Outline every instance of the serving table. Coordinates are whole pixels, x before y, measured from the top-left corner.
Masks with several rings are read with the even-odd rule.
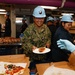
[[[43,73],[44,73],[46,69],[52,65],[56,66],[54,67],[65,68],[74,70],[73,67],[69,66],[69,63],[65,61],[61,61],[63,62],[54,62],[48,63],[36,64],[36,68],[37,68],[38,75],[43,75]]]
[[[10,50],[15,50],[13,52],[15,51],[15,55],[16,54],[20,53],[21,54],[19,51],[19,48],[21,48],[22,44],[21,42],[17,43],[0,43],[0,50],[6,49],[6,51],[9,47]],[[11,51],[11,52],[12,52],[13,51]]]
[[[30,62],[29,59],[29,57],[26,57],[25,54],[19,54],[17,55],[8,55],[0,56],[0,61],[6,62],[17,63],[27,63],[25,70],[23,75],[29,75],[29,71],[28,67]]]

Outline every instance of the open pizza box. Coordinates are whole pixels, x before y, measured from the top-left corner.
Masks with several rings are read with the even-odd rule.
[[[57,62],[52,62],[48,63],[36,64],[37,70],[39,75],[75,75],[75,55],[72,53],[69,58],[69,62],[65,61]],[[41,67],[40,68],[40,66],[41,66]]]
[[[47,68],[43,74],[44,75],[75,75],[75,54],[74,53],[70,53],[72,54],[70,55],[68,60],[70,61],[68,62],[64,61],[60,62],[51,63],[49,68]]]
[[[29,75],[29,71],[28,67],[30,62],[29,61],[29,57],[26,57],[25,54],[21,54],[17,55],[8,55],[0,56],[0,75],[26,75],[24,74]],[[13,72],[9,74],[8,72]],[[7,72],[7,74],[5,73],[3,72]]]

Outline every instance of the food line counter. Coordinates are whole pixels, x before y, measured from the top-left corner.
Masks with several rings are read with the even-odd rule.
[[[20,43],[3,43],[1,44],[0,42],[0,46],[21,46],[22,45],[21,41]]]
[[[19,48],[21,48],[22,44],[21,42],[19,43],[3,43],[1,44],[0,42],[0,50],[4,50],[3,49],[7,50],[9,47],[9,49],[14,51],[15,55],[16,54],[20,53]]]
[[[4,54],[5,54],[5,52],[7,52],[7,51],[10,52],[9,54],[11,54],[11,52],[14,52],[16,54],[20,53],[21,50],[22,42],[21,41],[20,38],[13,38],[13,37],[4,37],[4,38],[0,38],[0,53],[4,51]],[[20,49],[20,50],[19,50]],[[3,53],[2,53],[3,54]],[[7,54],[8,54],[8,53]]]

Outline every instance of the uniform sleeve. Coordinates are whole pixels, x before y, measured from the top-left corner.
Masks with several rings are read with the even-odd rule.
[[[47,30],[48,39],[47,44],[48,42],[51,46],[51,32],[48,27]]]
[[[29,51],[33,51],[31,50],[33,45],[31,43],[31,35],[30,30],[31,32],[30,28],[28,28],[24,31],[24,35],[22,39],[23,45],[24,46],[22,46],[24,50]]]

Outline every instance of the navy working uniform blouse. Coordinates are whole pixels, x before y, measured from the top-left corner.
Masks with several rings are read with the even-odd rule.
[[[59,48],[58,48],[57,44],[57,40],[61,39],[65,39],[70,41],[73,42],[73,38],[71,34],[66,30],[62,27],[64,26],[60,26],[57,30],[54,36],[54,38],[52,48],[52,57],[53,61],[57,62],[58,61],[68,61],[68,59],[70,52],[67,50],[63,50]]]

